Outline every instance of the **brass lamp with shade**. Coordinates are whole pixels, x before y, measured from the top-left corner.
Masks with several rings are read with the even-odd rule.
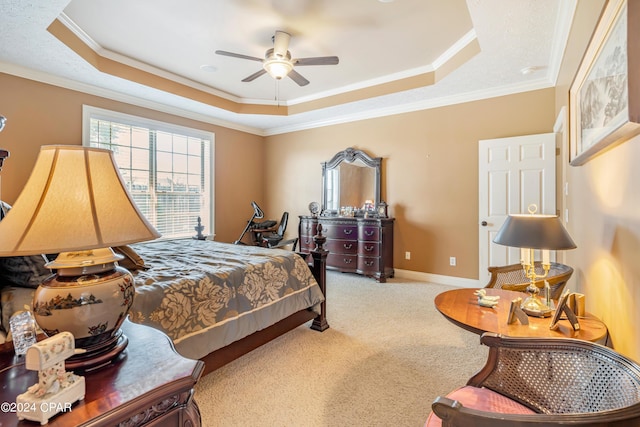
[[[47,335],[68,331],[74,335],[77,348],[86,349],[87,353],[67,359],[67,367],[88,369],[108,362],[121,353],[128,343],[120,328],[133,302],[134,294],[133,277],[130,272],[117,264],[123,257],[110,248],[155,239],[161,236],[141,213],[129,195],[110,150],[68,145],[42,146],[33,170],[23,190],[6,216],[0,223],[0,256],[18,256],[59,253],[56,259],[45,266],[57,272],[42,283],[34,293],[33,310],[37,323]]]
[[[576,245],[561,222],[559,216],[536,214],[536,206],[529,206],[529,214],[513,214],[508,216],[495,238],[493,242],[506,246],[521,248],[521,263],[526,276],[531,281],[526,290],[532,294],[522,302],[522,310],[529,315],[540,317],[546,317],[551,315],[552,309],[537,297],[538,289],[536,282],[547,277],[550,267],[550,251],[574,249]],[[541,254],[543,271],[542,275],[537,274],[535,270],[535,250],[540,250]]]

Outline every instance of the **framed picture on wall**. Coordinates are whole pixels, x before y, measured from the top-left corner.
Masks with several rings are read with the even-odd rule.
[[[569,91],[570,133],[570,164],[574,166],[582,165],[595,156],[640,133],[640,74],[638,70],[640,66],[640,5],[637,1],[611,0],[606,5]]]

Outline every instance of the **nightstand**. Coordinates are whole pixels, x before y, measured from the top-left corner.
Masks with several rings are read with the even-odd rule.
[[[60,414],[51,419],[48,425],[53,427],[60,426],[153,426],[168,425],[186,427],[201,427],[200,411],[193,397],[195,385],[203,371],[204,362],[182,357],[176,352],[170,339],[163,333],[153,328],[133,323],[127,320],[122,328],[129,340],[128,346],[116,361],[93,371],[79,374],[85,377],[86,385],[85,399],[73,405],[69,411]],[[16,357],[11,345],[0,345],[0,426],[39,426],[33,421],[19,421],[15,412],[16,396],[38,381],[37,372],[26,370],[24,366],[24,356]]]

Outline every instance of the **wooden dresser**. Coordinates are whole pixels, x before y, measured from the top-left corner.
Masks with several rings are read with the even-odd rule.
[[[393,277],[394,273],[393,264],[393,218],[329,217],[322,217],[300,216],[299,231],[300,252],[307,253],[314,248],[313,237],[316,233],[318,223],[322,225],[322,233],[327,239],[324,248],[329,251],[326,268],[339,271],[355,273],[374,278],[380,282],[385,282],[387,277]]]

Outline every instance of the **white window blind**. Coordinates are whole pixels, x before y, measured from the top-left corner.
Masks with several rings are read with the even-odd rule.
[[[213,134],[123,114],[85,106],[84,113],[84,145],[112,150],[121,174],[133,199],[141,211],[165,238],[177,238],[194,236],[198,217],[205,228],[204,234],[213,234],[213,207],[212,180]]]

